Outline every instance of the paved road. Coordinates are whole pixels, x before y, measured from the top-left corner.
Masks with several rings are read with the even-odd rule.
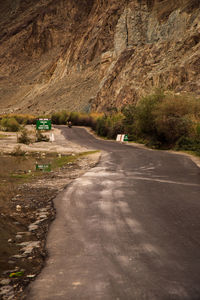
[[[46,265],[39,277],[31,286],[27,300],[129,300],[200,300],[200,169],[187,157],[180,155],[176,155],[161,151],[153,151],[106,141],[97,140],[83,129],[77,128],[65,129],[63,131],[67,139],[90,148],[104,150],[99,165],[92,169],[83,176],[72,183],[56,200],[57,217],[50,229],[47,244],[49,255]]]

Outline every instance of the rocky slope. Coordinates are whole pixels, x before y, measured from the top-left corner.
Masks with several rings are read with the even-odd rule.
[[[200,95],[200,0],[108,0],[5,0],[0,2],[0,112],[12,111],[38,113],[54,111],[62,109],[87,111],[92,110],[103,111],[122,106],[135,101],[142,95],[149,92],[156,87],[162,87],[178,92],[185,91]]]

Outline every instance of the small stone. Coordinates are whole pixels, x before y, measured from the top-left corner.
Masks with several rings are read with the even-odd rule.
[[[21,206],[20,205],[16,205],[16,209],[17,211],[21,211]]]
[[[13,256],[11,256],[15,259],[20,259],[26,257],[26,255],[22,254],[23,255],[18,254]]]
[[[33,274],[29,274],[28,276],[27,274],[27,278],[33,278],[37,275]]]
[[[16,235],[16,239],[22,239],[22,235],[18,235],[20,234]]]
[[[42,208],[38,210],[41,212],[46,212],[47,210],[47,208]]]
[[[30,255],[34,248],[39,248],[40,246],[40,241],[31,241],[29,242],[23,242],[19,244],[18,245],[22,247],[23,247],[22,250],[24,253],[22,254],[26,256]]]
[[[38,229],[38,224],[37,226],[34,222],[33,224],[30,224],[29,227],[29,231],[34,231]]]
[[[14,241],[12,239],[8,239],[8,243],[12,243]]]
[[[10,283],[10,279],[4,279],[0,281],[0,284],[3,285],[8,285]]]
[[[23,235],[30,236],[31,234],[31,233],[27,231],[28,232],[17,232],[17,235]]]

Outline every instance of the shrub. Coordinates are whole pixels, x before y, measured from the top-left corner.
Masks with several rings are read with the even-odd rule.
[[[124,116],[122,113],[116,113],[109,116],[108,116],[106,121],[108,130],[108,135],[107,133],[108,138],[115,139],[118,133],[119,134],[123,134],[125,129],[123,124]]]
[[[36,130],[36,142],[42,142],[40,141],[48,142],[49,140],[49,139],[46,135],[42,134],[43,133],[39,130]]]
[[[80,113],[76,112],[71,112],[69,116],[69,120],[71,121],[73,125],[80,125],[79,121],[80,123]]]
[[[29,138],[27,129],[23,128],[21,131],[21,133],[18,137],[18,143],[29,144],[31,141],[30,136]]]
[[[200,110],[200,102],[196,99],[192,99],[189,97],[185,96],[167,95],[165,99],[157,105],[156,110],[153,114],[155,124],[158,136],[161,141],[172,145],[178,141],[182,137],[196,137],[198,130],[196,125],[196,118],[197,114]],[[199,102],[199,107],[197,106]]]
[[[189,137],[181,137],[177,142],[175,148],[177,150],[183,150],[192,151],[199,155],[200,155],[200,140],[196,140]]]
[[[106,137],[108,134],[108,130],[106,122],[106,118],[104,115],[103,117],[99,117],[96,122],[96,132],[98,135]]]
[[[198,149],[200,138],[200,99],[196,99],[190,96],[184,95],[164,94],[163,90],[156,90],[153,94],[145,96],[135,105],[130,105],[123,108],[121,112],[118,112],[113,110],[106,114],[101,113],[101,114],[94,113],[88,114],[84,113],[72,112],[70,114],[65,112],[55,113],[52,116],[53,123],[60,124],[66,124],[66,119],[71,121],[73,125],[90,126],[98,135],[110,138],[115,139],[117,134],[124,133],[128,134],[130,140],[142,141],[154,148],[159,148],[180,147]]]
[[[15,132],[19,131],[20,127],[20,125],[15,118],[3,118],[1,121],[1,126],[3,130],[8,131]]]
[[[122,111],[122,112],[124,116],[123,123],[125,129],[124,131],[127,135],[128,133],[129,141],[137,139],[136,138],[136,124],[135,126],[136,118],[136,106],[134,105],[128,105],[128,106],[123,108]]]
[[[36,124],[36,117],[31,115],[25,114],[27,115],[21,114],[6,114],[8,115],[4,115],[0,117],[2,119],[9,119],[14,118],[18,123],[22,125],[31,124]]]
[[[64,111],[58,112],[56,112],[51,115],[51,119],[53,124],[60,125],[65,125],[69,118],[69,113],[63,110]]]
[[[96,131],[97,123],[97,119],[104,116],[104,114],[102,113],[91,113],[89,116],[89,121],[88,126],[89,126],[95,131]]]
[[[163,92],[158,90],[157,92],[148,96],[144,97],[140,100],[136,106],[135,111],[135,127],[138,135],[141,136],[151,136],[155,137],[156,135],[156,126],[155,122],[154,113],[157,107],[158,103],[163,101],[164,97],[164,93]]]
[[[52,123],[58,125],[59,125],[59,119],[60,113],[58,112],[54,113],[53,113],[51,117]]]
[[[69,114],[65,111],[61,111],[59,117],[59,124],[61,125],[65,125],[67,122],[69,118]]]

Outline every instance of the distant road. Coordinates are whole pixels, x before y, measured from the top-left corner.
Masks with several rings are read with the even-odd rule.
[[[42,272],[31,286],[29,290],[28,300],[146,300],[200,300],[200,169],[187,157],[166,152],[149,150],[96,139],[84,129],[74,127],[73,129],[63,128],[63,132],[66,138],[89,149],[96,149],[103,150],[100,163],[80,178],[75,180],[56,200],[57,217],[50,229],[47,244],[49,255],[46,265]]]

